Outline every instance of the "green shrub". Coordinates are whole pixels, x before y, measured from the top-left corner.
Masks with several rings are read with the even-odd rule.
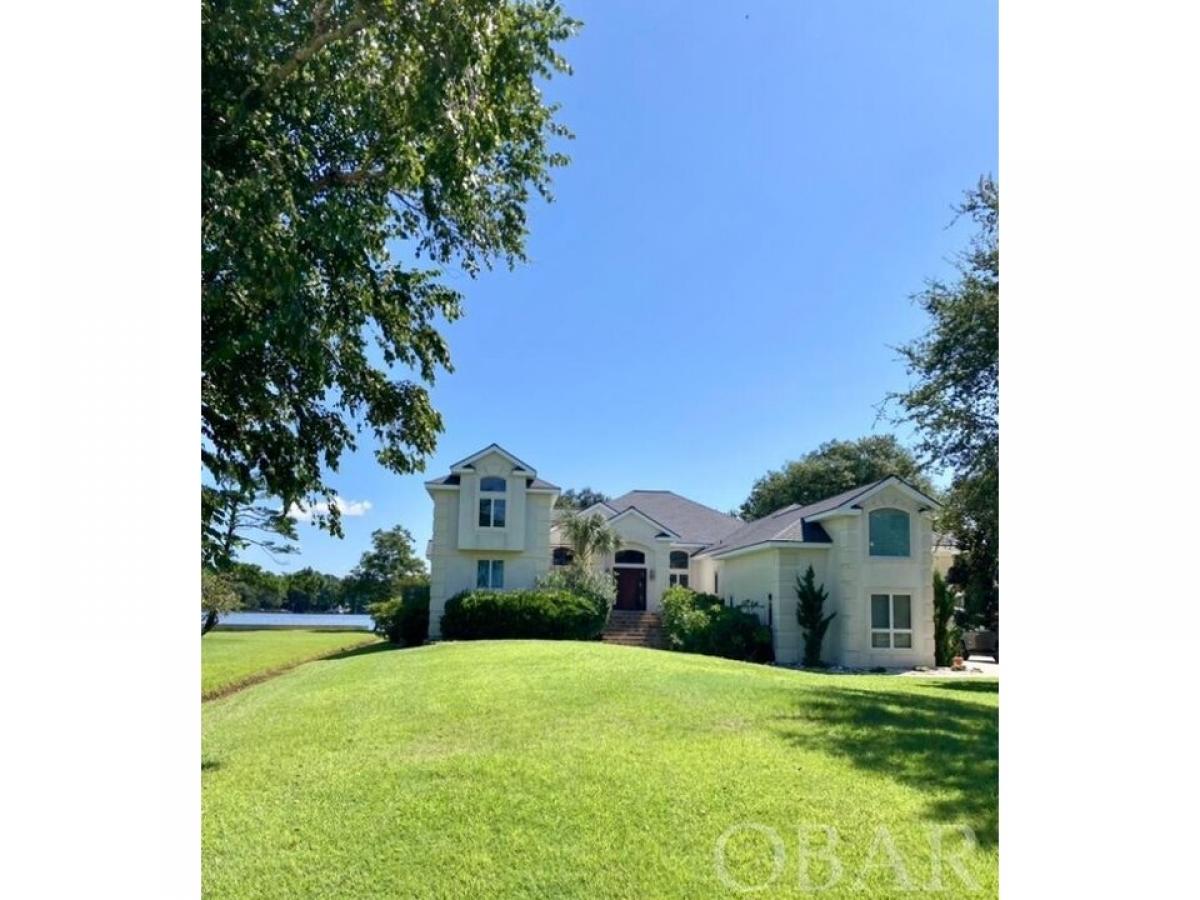
[[[823,614],[824,602],[829,597],[823,585],[818,586],[815,581],[815,573],[813,567],[809,565],[803,577],[797,576],[795,589],[798,597],[797,614],[797,621],[804,633],[804,641],[803,666],[808,667],[822,667],[821,650],[824,636],[831,621],[836,615],[836,611],[827,616]]]
[[[429,587],[427,583],[402,586],[400,597],[368,605],[367,611],[373,617],[375,632],[387,638],[389,642],[406,646],[419,646],[427,640],[429,621]]]
[[[956,596],[940,572],[935,572],[933,578],[935,666],[947,666],[951,664],[962,637],[962,630],[954,623]]]
[[[760,623],[748,603],[738,608],[727,607],[715,595],[698,593],[682,586],[672,586],[665,591],[662,600],[664,631],[671,649],[735,659],[765,662],[773,658],[771,630]]]
[[[538,588],[556,591],[564,591],[589,598],[599,613],[606,618],[616,600],[616,586],[615,577],[610,573],[603,573],[577,565],[555,569],[537,581]]]
[[[502,639],[510,638],[589,640],[598,638],[606,622],[607,611],[598,609],[594,598],[561,590],[542,588],[528,591],[517,590],[509,591],[476,590],[461,592],[448,600],[441,621],[442,634],[448,640]]]

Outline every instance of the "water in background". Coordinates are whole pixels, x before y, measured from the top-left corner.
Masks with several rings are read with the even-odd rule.
[[[221,615],[218,628],[245,629],[282,628],[328,628],[344,630],[371,630],[373,626],[372,617],[366,614],[351,614],[321,613],[301,614],[286,612],[230,612]]]

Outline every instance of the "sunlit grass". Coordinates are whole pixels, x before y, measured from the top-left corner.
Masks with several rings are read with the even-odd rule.
[[[952,865],[942,866],[943,896],[994,896],[997,892],[997,711],[996,682],[943,682],[891,677],[810,674],[702,657],[591,643],[477,642],[392,651],[384,646],[308,665],[204,707],[203,786],[203,879],[208,896],[393,896],[700,897],[733,895],[716,866],[716,846],[724,833],[724,872],[745,885],[762,883],[776,870],[772,834],[781,842],[783,867],[763,895],[801,894],[800,836],[817,848],[829,828],[836,829],[842,876],[823,896],[921,896],[932,876],[931,827],[966,824],[979,840],[961,866],[978,890],[962,885]],[[832,872],[815,854],[803,871],[819,886]],[[948,829],[941,837],[948,856],[962,851],[962,836]],[[888,844],[901,861],[910,891],[888,855]]]
[[[373,642],[378,640],[366,632],[278,629],[250,631],[212,631],[202,637],[202,696],[207,697],[284,667],[340,650]]]

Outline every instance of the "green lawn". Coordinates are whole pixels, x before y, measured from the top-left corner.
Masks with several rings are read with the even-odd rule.
[[[215,630],[202,637],[202,697],[208,697],[278,670],[344,649],[379,640],[365,632],[277,629],[253,631],[231,631]]]
[[[764,882],[774,870],[771,831],[779,837],[782,872],[762,895],[800,895],[799,833],[807,835],[817,853],[823,826],[836,829],[843,876],[823,897],[921,896],[931,892],[930,826],[964,824],[973,828],[979,847],[965,851],[959,833],[945,831],[941,897],[996,896],[998,889],[997,805],[997,682],[809,674],[695,656],[591,643],[503,642],[449,643],[401,651],[384,645],[305,666],[203,707],[203,892],[210,897],[378,896],[679,897],[733,896],[718,876],[716,847],[723,832],[734,829],[724,844],[725,873],[745,885]],[[961,852],[975,891],[961,884],[950,856]],[[804,868],[817,886],[830,876],[827,862]],[[902,890],[888,850],[905,870],[911,890]],[[877,862],[857,887],[867,861]]]

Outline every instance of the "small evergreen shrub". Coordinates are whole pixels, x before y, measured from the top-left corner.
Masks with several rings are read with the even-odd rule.
[[[448,640],[509,639],[515,638],[536,639],[589,640],[598,638],[606,622],[607,610],[601,612],[593,598],[563,590],[540,588],[533,590],[518,590],[508,591],[476,590],[461,592],[448,600],[441,621],[442,634]]]
[[[816,586],[814,568],[809,564],[803,577],[797,576],[795,589],[799,600],[797,607],[797,620],[804,633],[804,650],[802,663],[806,667],[822,667],[821,650],[824,636],[831,621],[836,615],[836,611],[827,616],[823,614],[824,601],[829,597],[823,585]]]
[[[429,584],[403,585],[400,597],[369,605],[367,611],[373,618],[375,632],[385,637],[389,642],[406,646],[419,646],[427,641],[429,621]]]
[[[765,662],[773,658],[772,635],[769,628],[761,624],[748,605],[738,608],[725,607],[720,598],[710,594],[699,593],[682,586],[672,586],[665,591],[662,599],[664,631],[671,649],[735,659]]]
[[[940,666],[950,665],[962,640],[962,631],[956,622],[954,593],[940,572],[935,572],[933,578],[935,665]]]

